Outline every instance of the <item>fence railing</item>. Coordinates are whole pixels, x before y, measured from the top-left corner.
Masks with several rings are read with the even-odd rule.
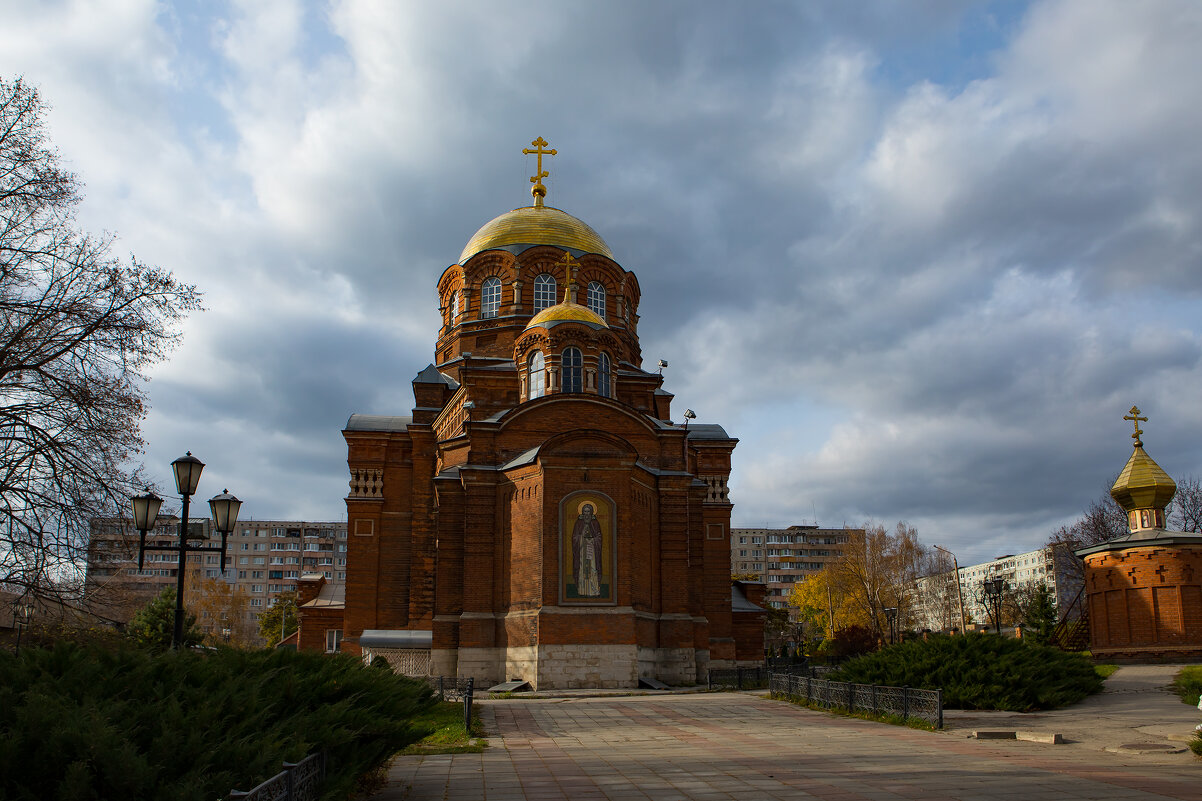
[[[942,690],[929,690],[917,688],[859,684],[783,674],[771,674],[769,687],[773,695],[785,696],[811,705],[877,714],[892,714],[907,720],[914,718],[924,720],[936,728],[943,728],[943,707]]]
[[[298,763],[283,762],[284,770],[249,791],[231,790],[228,796],[230,801],[237,799],[249,801],[315,801],[319,796],[320,786],[325,776],[326,765],[324,751],[308,755]]]
[[[472,709],[474,694],[474,678],[463,678],[439,676],[435,677],[428,677],[428,682],[439,698],[445,701],[463,701],[463,716],[465,731],[470,733]]]
[[[730,688],[741,689],[761,689],[768,686],[769,673],[765,668],[758,667],[743,667],[724,669],[712,669],[708,671],[708,688],[713,689]]]

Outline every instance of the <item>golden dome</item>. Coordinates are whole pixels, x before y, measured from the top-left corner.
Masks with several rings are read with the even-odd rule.
[[[525,329],[537,326],[571,321],[587,323],[594,326],[608,328],[607,323],[598,315],[587,307],[571,301],[565,301],[542,310],[531,319]]]
[[[1113,498],[1128,512],[1140,509],[1164,509],[1172,499],[1176,491],[1176,483],[1144,450],[1141,443],[1137,441],[1134,451],[1110,491]]]
[[[510,211],[495,218],[483,226],[475,233],[461,253],[459,263],[464,264],[473,256],[482,251],[514,245],[551,245],[589,253],[597,253],[614,260],[613,255],[608,246],[594,230],[582,221],[556,208],[545,206],[529,206]]]

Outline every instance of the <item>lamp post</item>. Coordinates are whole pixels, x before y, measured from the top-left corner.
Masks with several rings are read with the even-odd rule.
[[[982,583],[982,590],[986,600],[991,608],[995,623],[995,632],[1000,636],[1001,608],[1002,597],[1007,587],[1007,582],[999,577],[985,579]]]
[[[191,496],[196,493],[204,464],[189,452],[172,463],[177,489],[182,497],[182,506],[179,536],[176,544],[164,546],[146,545],[146,535],[154,526],[163,501],[147,488],[145,495],[131,497],[135,527],[140,533],[138,568],[142,569],[145,551],[173,551],[178,554],[175,610],[172,647],[176,649],[182,647],[184,626],[184,581],[187,552],[220,552],[220,568],[224,573],[227,539],[236,524],[241,502],[226,490],[209,501],[216,529],[221,533],[221,547],[189,544],[188,522]]]
[[[14,622],[17,632],[17,636],[15,652],[19,654],[22,633],[24,628],[28,627],[31,622],[33,610],[33,604],[29,599],[22,598],[15,602],[12,607]]]
[[[896,624],[898,611],[897,607],[887,607],[883,609],[889,628],[891,645],[895,643],[896,635]]]
[[[283,647],[283,642],[287,635],[286,628],[286,623],[288,607],[290,605],[294,612],[294,616],[298,617],[297,626],[299,630],[299,611],[295,600],[289,599],[285,599],[282,597],[277,597],[276,602],[280,609],[281,623],[281,635],[279,647]],[[299,636],[297,649],[299,651]]]
[[[966,633],[966,620],[963,597],[958,569],[958,563],[956,557],[950,550],[934,545],[936,549],[942,551],[952,557],[953,563],[961,625],[960,631],[961,635]]]

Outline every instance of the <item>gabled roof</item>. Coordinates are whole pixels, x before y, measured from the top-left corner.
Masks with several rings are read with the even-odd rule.
[[[760,612],[765,611],[763,608],[754,604],[749,601],[738,584],[731,584],[732,594],[732,612]]]
[[[412,383],[437,384],[444,384],[453,390],[459,388],[459,383],[454,379],[442,373],[431,363],[425,368],[414,378]]]

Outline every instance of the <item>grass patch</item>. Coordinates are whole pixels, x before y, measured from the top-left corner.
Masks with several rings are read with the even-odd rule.
[[[971,634],[960,636],[941,636],[901,643],[850,661],[828,678],[839,681],[943,690],[944,708],[963,709],[995,709],[1021,712],[1054,708],[1074,703],[1103,688],[1102,680],[1088,659],[1053,648],[985,634]]]
[[[1118,670],[1119,666],[1115,664],[1098,664],[1094,666],[1095,671],[1100,678],[1104,680],[1108,678]]]
[[[471,753],[481,753],[487,746],[480,717],[478,704],[473,704],[471,732],[465,732],[463,725],[463,706],[461,702],[440,702],[412,721],[414,725],[432,731],[420,741],[410,744],[398,753],[405,755],[416,755]]]
[[[901,716],[892,714],[879,714],[859,711],[851,712],[844,708],[832,708],[796,699],[784,694],[773,693],[769,696],[778,700],[784,700],[799,706],[845,718],[852,718],[901,726],[913,729],[928,731],[936,731],[936,727],[926,720],[918,718],[903,719]]]
[[[1181,698],[1184,703],[1196,706],[1202,693],[1202,666],[1189,666],[1184,668],[1175,676],[1172,686],[1174,690]]]

